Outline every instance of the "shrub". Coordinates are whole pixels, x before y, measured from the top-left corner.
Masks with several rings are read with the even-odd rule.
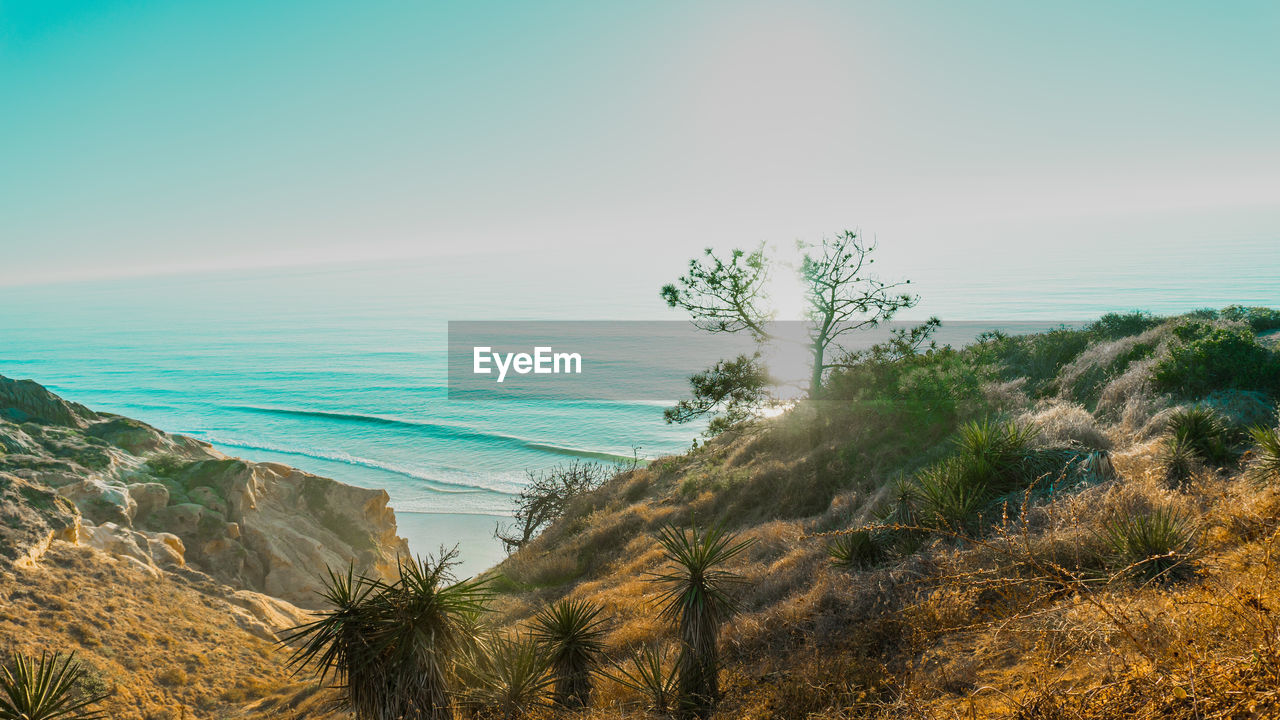
[[[1221,310],[1220,317],[1226,320],[1241,322],[1248,324],[1255,332],[1266,332],[1271,330],[1280,329],[1280,311],[1266,307],[1249,307],[1234,305]]]
[[[495,529],[495,537],[501,541],[509,552],[524,546],[549,525],[563,515],[574,501],[598,488],[615,474],[617,467],[593,463],[575,461],[541,473],[527,472],[528,481],[515,499],[514,524],[507,528],[499,527]]]
[[[1280,430],[1273,428],[1256,427],[1250,430],[1250,434],[1257,449],[1257,454],[1251,472],[1254,478],[1260,481],[1273,481],[1280,480]]]
[[[1230,457],[1232,433],[1226,422],[1213,410],[1203,406],[1196,406],[1175,411],[1169,418],[1167,428],[1174,439],[1174,443],[1187,449],[1202,461],[1218,465],[1225,463]]]
[[[837,535],[827,544],[827,552],[835,566],[852,569],[863,569],[874,565],[880,561],[884,552],[869,529],[860,529],[854,531]]]
[[[108,692],[85,692],[86,671],[74,658],[74,654],[66,656],[42,654],[38,660],[22,655],[15,655],[8,666],[0,668],[0,718],[16,720],[95,720],[106,718],[106,714],[91,707],[108,697]]]
[[[1190,576],[1195,570],[1193,562],[1195,531],[1192,519],[1170,508],[1161,508],[1145,514],[1115,518],[1104,527],[1104,538],[1111,551],[1113,567],[1122,574],[1146,582],[1170,582]]]
[[[1127,313],[1109,313],[1104,315],[1096,321],[1086,326],[1085,331],[1098,340],[1109,341],[1140,334],[1160,324],[1161,320],[1144,311],[1136,311]]]
[[[1260,344],[1252,331],[1244,328],[1214,326],[1202,322],[1188,321],[1173,329],[1176,340],[1169,349],[1169,353],[1154,364],[1153,377],[1157,389],[1187,397],[1200,398],[1216,390],[1233,389],[1257,390],[1272,394],[1280,393],[1280,356]]]

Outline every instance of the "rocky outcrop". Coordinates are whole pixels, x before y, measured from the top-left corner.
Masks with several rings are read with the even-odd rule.
[[[168,434],[135,420],[93,411],[62,399],[33,382],[0,378],[0,540],[0,560],[33,562],[55,537],[91,546],[155,574],[179,568],[199,572],[234,588],[263,593],[303,606],[316,606],[325,568],[355,566],[358,571],[388,577],[408,551],[406,542],[396,535],[395,517],[384,491],[358,488],[274,463],[253,463],[225,456],[203,442]]]

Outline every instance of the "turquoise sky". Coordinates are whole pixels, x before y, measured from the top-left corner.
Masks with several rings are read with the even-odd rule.
[[[808,238],[850,225],[875,231],[887,263],[904,267],[938,257],[945,270],[980,269],[1009,254],[1061,253],[1063,247],[1157,249],[1164,243],[1280,242],[1280,2],[1036,2],[536,3],[141,1],[0,0],[0,284],[196,269],[480,253],[529,254],[547,266],[591,261],[663,279],[698,247]]]

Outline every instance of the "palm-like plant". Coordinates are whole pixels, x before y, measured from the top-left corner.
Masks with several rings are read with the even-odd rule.
[[[15,655],[10,666],[0,668],[0,720],[97,720],[107,716],[102,712],[89,707],[108,697],[108,693],[84,695],[77,689],[85,674],[83,667],[74,660],[74,654],[63,657],[57,654],[50,656],[42,653],[38,660],[22,655]]]
[[[681,716],[707,718],[719,698],[718,674],[719,666],[717,643],[720,627],[736,610],[737,604],[728,591],[729,586],[741,581],[740,575],[719,568],[750,545],[750,541],[737,541],[736,535],[727,532],[722,524],[702,530],[695,523],[689,532],[669,525],[659,531],[658,540],[674,566],[668,572],[656,575],[652,578],[668,587],[659,597],[664,617],[675,622],[682,644],[677,663]]]
[[[467,692],[468,702],[481,716],[516,719],[523,717],[535,708],[546,704],[545,696],[554,681],[549,671],[549,660],[541,645],[530,635],[505,636],[493,635],[486,642],[478,644],[475,652],[469,655],[466,672],[471,682]]]
[[[413,718],[447,719],[452,717],[451,684],[456,656],[470,645],[474,617],[483,611],[489,595],[485,581],[452,582],[451,570],[456,551],[444,551],[439,558],[400,563],[398,579],[392,583],[356,574],[350,569],[344,576],[331,572],[323,596],[333,607],[316,621],[296,627],[285,641],[300,644],[289,660],[296,673],[313,666],[322,679],[335,679],[351,710],[362,720]]]
[[[603,607],[585,600],[563,600],[541,610],[534,619],[533,637],[547,649],[555,677],[555,703],[561,707],[576,708],[586,706],[592,687],[592,676],[603,653],[604,622],[600,617]]]

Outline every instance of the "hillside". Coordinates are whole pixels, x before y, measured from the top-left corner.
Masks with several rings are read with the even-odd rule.
[[[482,624],[500,633],[527,628],[535,614],[560,598],[585,599],[603,607],[605,655],[625,668],[630,654],[652,648],[669,671],[676,646],[652,576],[669,566],[656,535],[662,528],[723,525],[752,544],[725,566],[743,580],[730,588],[740,607],[720,633],[722,718],[1188,718],[1280,716],[1276,613],[1280,607],[1271,551],[1280,535],[1279,312],[1230,307],[1174,318],[1114,314],[1086,327],[1015,337],[991,334],[960,350],[905,337],[863,354],[831,378],[821,401],[805,401],[781,416],[735,428],[682,455],[618,471],[599,487],[572,496],[549,528],[486,575],[495,594]],[[354,558],[368,574],[384,578],[401,548],[382,496],[288,469],[228,459],[199,443],[66,403],[33,384],[2,381],[0,483],[3,517],[0,650],[76,650],[102,684],[116,689],[111,717],[339,718],[338,693],[284,672],[279,632],[309,616],[271,594],[299,595],[281,584],[289,567],[341,567]],[[497,716],[642,717],[654,715],[642,693],[600,676],[588,708],[568,715],[535,705],[508,708]],[[215,519],[183,525],[186,512]]]
[[[354,564],[364,572],[379,576],[390,572],[407,552],[384,493],[356,488],[279,465],[253,463],[226,457],[200,441],[161,432],[135,420],[97,412],[63,400],[34,382],[0,378],[0,657],[10,653],[77,652],[95,688],[113,691],[105,707],[112,718],[148,720],[225,717],[263,695],[290,684],[277,643],[282,631],[310,619],[306,608],[316,607],[323,567]]]
[[[989,717],[995,718],[1258,717],[1279,715],[1275,612],[1280,609],[1271,557],[1280,522],[1280,477],[1265,474],[1247,427],[1275,427],[1280,361],[1274,343],[1280,317],[1274,311],[1233,309],[1165,320],[1142,315],[1110,316],[1086,328],[1021,337],[989,336],[966,350],[904,345],[881,347],[832,379],[826,397],[761,425],[726,434],[690,453],[620,474],[597,491],[582,496],[543,535],[496,568],[503,622],[519,627],[541,606],[564,596],[599,602],[611,620],[606,643],[613,655],[673,639],[669,623],[659,617],[653,574],[665,566],[655,533],[663,524],[724,523],[754,543],[729,566],[745,580],[737,589],[741,612],[721,632],[724,701],[717,718]],[[644,698],[616,683],[604,682],[596,695],[598,718],[640,713]],[[1192,443],[1218,452],[1174,451],[1170,433],[1186,423],[1186,408],[1210,409],[1215,431],[1191,429]]]

